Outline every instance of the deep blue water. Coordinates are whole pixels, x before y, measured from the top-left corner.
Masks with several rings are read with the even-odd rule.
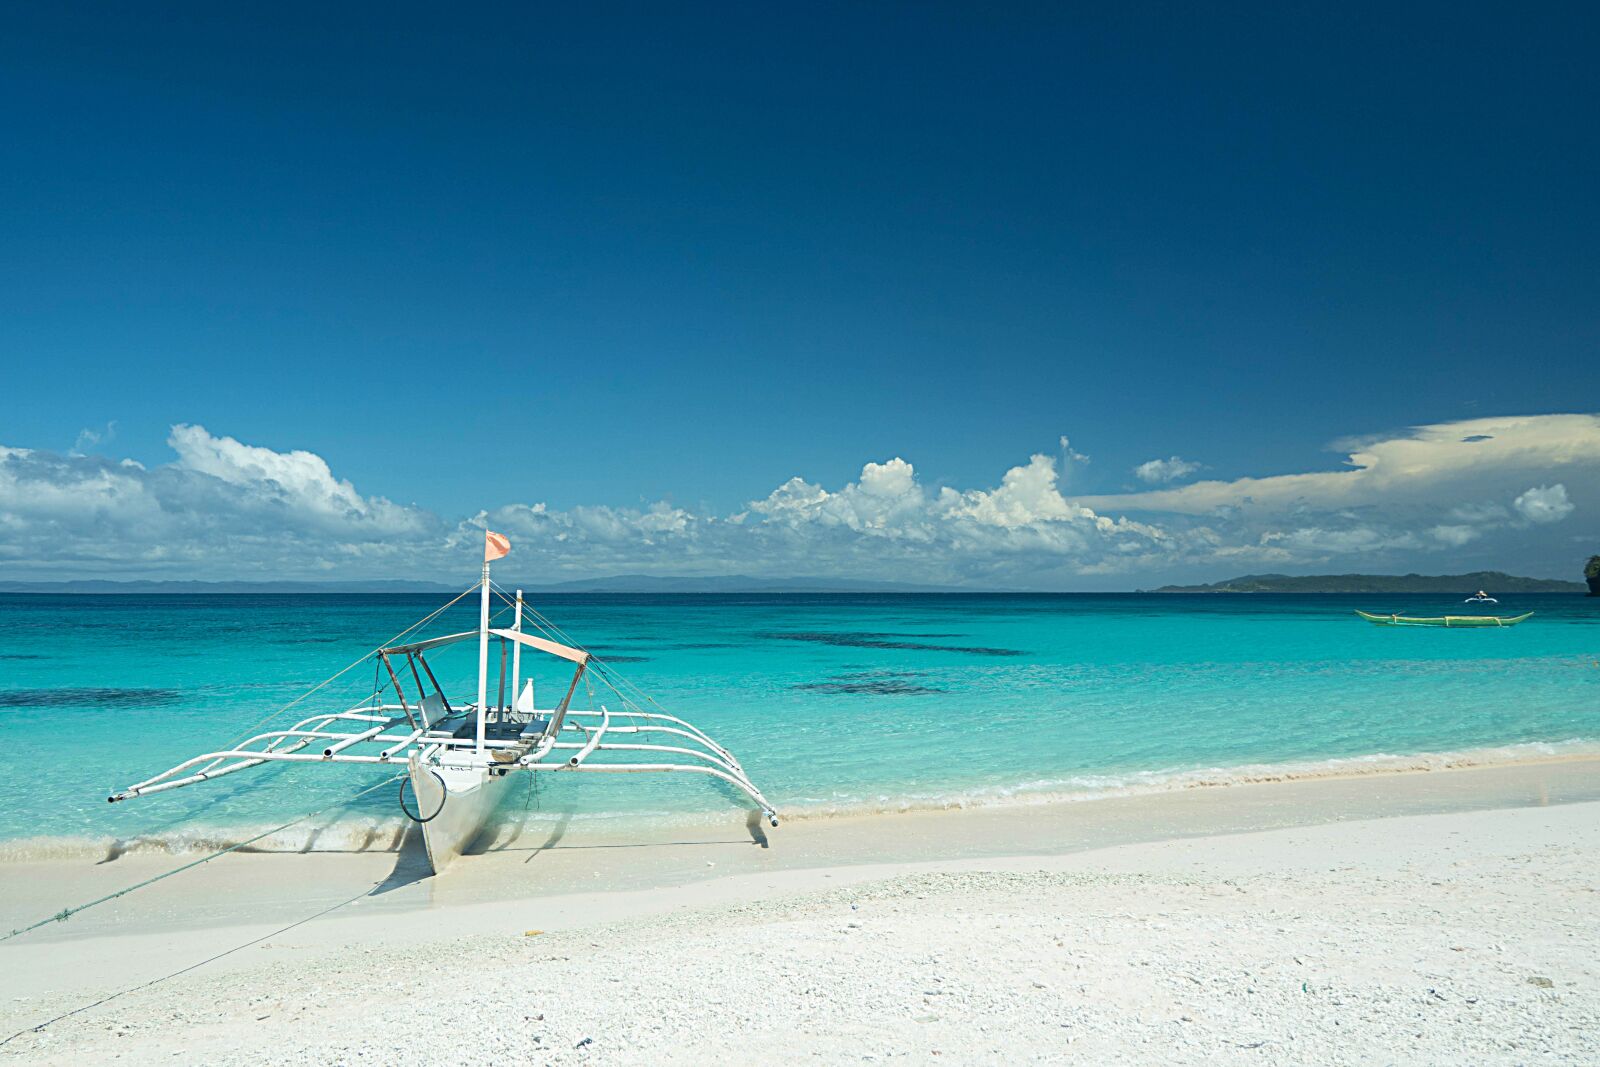
[[[860,595],[543,597],[536,606],[667,709],[695,721],[735,751],[782,811],[803,814],[1067,795],[1180,781],[1188,774],[1420,754],[1476,753],[1509,747],[1600,743],[1600,601],[1574,596],[1503,596],[1495,614],[1538,613],[1516,629],[1451,630],[1379,628],[1356,618],[1353,608],[1416,614],[1476,613],[1452,596]],[[226,744],[265,715],[439,606],[443,598],[400,596],[0,596],[0,836],[12,855],[35,854],[63,839],[212,834],[268,825],[350,794],[393,770],[328,766],[269,768],[112,807],[106,795],[184,758]],[[625,812],[735,819],[730,798],[696,777],[547,776],[516,804],[595,817]],[[305,707],[349,707],[371,692],[374,669],[365,663]],[[473,689],[474,651],[466,647],[434,657],[442,681],[456,693]],[[392,819],[395,799],[384,790],[347,813],[349,825]],[[469,598],[429,631],[470,630],[477,621]],[[537,675],[541,707],[559,697],[557,671]]]

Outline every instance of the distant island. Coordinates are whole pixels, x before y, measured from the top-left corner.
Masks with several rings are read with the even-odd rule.
[[[885,581],[819,577],[761,578],[743,575],[669,576],[625,574],[553,583],[496,581],[505,590],[521,588],[530,595],[694,595],[874,593],[1022,593],[1026,590],[977,589]],[[1523,577],[1493,571],[1453,575],[1369,575],[1363,574],[1296,576],[1278,574],[1248,575],[1206,585],[1167,585],[1148,592],[1181,594],[1308,593],[1470,593],[1480,589],[1493,593],[1584,593],[1584,583]],[[308,594],[445,595],[461,592],[466,586],[408,580],[250,581],[135,580],[82,579],[53,581],[0,580],[0,594],[106,595],[304,595]]]
[[[1159,588],[1153,592],[1198,594],[1281,593],[1443,594],[1458,593],[1469,594],[1481,589],[1490,593],[1580,593],[1586,588],[1579,582],[1514,576],[1501,572],[1485,571],[1454,575],[1380,575],[1358,574],[1293,576],[1278,574],[1248,575],[1211,584],[1186,586],[1170,585]]]

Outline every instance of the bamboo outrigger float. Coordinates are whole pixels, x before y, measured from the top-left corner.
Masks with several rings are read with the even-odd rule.
[[[510,551],[506,539],[488,532],[481,582],[480,625],[475,630],[378,648],[373,655],[393,687],[396,703],[380,703],[377,696],[347,710],[311,715],[287,729],[269,730],[228,748],[197,756],[107,798],[114,802],[155,794],[271,763],[332,763],[405,766],[408,781],[401,784],[401,809],[420,826],[432,871],[439,874],[478,837],[501,797],[506,779],[514,772],[686,773],[710,776],[737,788],[775,828],[778,815],[733,755],[689,722],[663,713],[643,711],[615,686],[589,651],[523,631],[526,604],[517,591],[512,626],[498,629],[490,623],[490,563]],[[479,643],[476,701],[452,704],[425,658],[427,652],[475,640]],[[568,661],[575,671],[558,706],[545,710],[535,709],[533,681],[522,679],[523,650]],[[581,681],[596,677],[623,700],[621,709],[577,710],[570,705]],[[489,700],[490,642],[498,642],[501,650],[497,700]],[[415,687],[413,699],[406,699],[405,675]],[[405,785],[411,788],[415,810],[405,804]],[[515,701],[506,702],[507,682]]]
[[[1378,615],[1358,610],[1356,614],[1369,621],[1381,625],[1404,626],[1428,626],[1458,628],[1471,627],[1506,627],[1513,626],[1531,617],[1535,613],[1531,612],[1512,617],[1476,616],[1409,617],[1396,614]]]

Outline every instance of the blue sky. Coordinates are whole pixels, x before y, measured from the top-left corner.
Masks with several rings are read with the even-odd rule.
[[[0,572],[13,577],[389,570],[436,577],[479,512],[544,508],[522,536],[566,546],[537,561],[555,577],[614,570],[838,572],[963,583],[1121,588],[1160,578],[1347,565],[1567,573],[1597,530],[1588,424],[1507,422],[1522,445],[1489,459],[1434,456],[1446,479],[1337,508],[1312,492],[1244,522],[1250,479],[1348,470],[1349,440],[1432,441],[1428,427],[1600,409],[1600,75],[1600,19],[1586,6],[1245,6],[773,7],[510,7],[462,12],[387,6],[88,7],[12,12],[1,43],[0,364],[6,384],[0,438],[14,470],[0,477]],[[921,495],[883,513],[816,501],[780,551],[727,527],[798,522],[796,506],[751,509],[795,477],[838,500],[864,484]],[[955,529],[939,493],[993,493],[1049,459],[1057,505],[965,518],[1001,538]],[[203,504],[208,516],[142,541],[130,498],[166,517]],[[255,493],[282,527],[279,550],[248,546],[265,519],[232,498]],[[1529,520],[1515,500],[1560,485],[1565,507]],[[1196,480],[1233,487],[1183,502],[1141,495]],[[219,443],[326,464],[282,468]],[[360,511],[381,499],[410,517],[391,527]],[[121,491],[105,480],[132,463],[151,477]],[[1100,518],[1157,533],[1087,534]],[[304,492],[357,526],[327,525]]]

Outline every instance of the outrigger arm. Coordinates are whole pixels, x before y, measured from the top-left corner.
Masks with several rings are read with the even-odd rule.
[[[593,664],[591,653],[521,631],[521,598],[514,628],[491,628],[483,615],[478,629],[375,650],[395,690],[395,703],[364,702],[346,710],[314,714],[287,728],[263,732],[223,749],[196,756],[107,797],[112,803],[152,795],[272,763],[333,763],[379,765],[416,761],[435,766],[474,758],[493,777],[519,771],[587,773],[691,773],[715,778],[741,791],[775,827],[777,813],[732,753],[690,722],[670,715],[627,708],[584,712],[571,707],[578,686]],[[566,660],[576,668],[564,696],[553,710],[525,715],[500,703],[495,707],[502,720],[492,737],[487,729],[487,645],[492,638],[510,644],[517,653],[512,670],[514,705],[525,649]],[[479,641],[478,703],[465,707],[451,704],[424,653],[474,639]],[[416,702],[408,700],[393,658],[403,656],[418,690]],[[520,715],[528,720],[512,737]]]

